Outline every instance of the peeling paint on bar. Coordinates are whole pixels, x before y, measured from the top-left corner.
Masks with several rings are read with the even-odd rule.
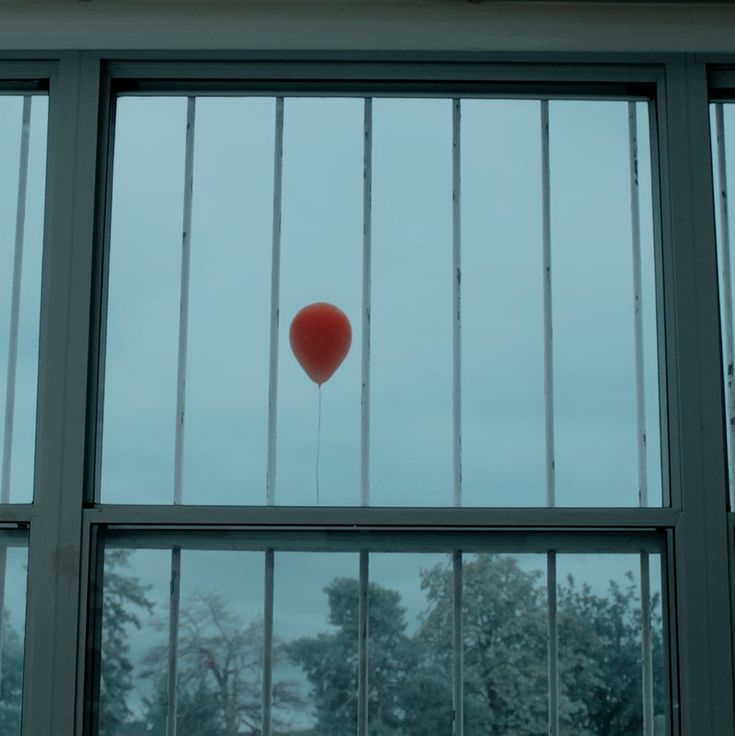
[[[715,115],[717,146],[717,161],[719,184],[720,244],[720,257],[722,312],[726,374],[726,384],[725,388],[728,421],[729,479],[730,498],[732,503],[733,486],[735,485],[735,386],[733,382],[733,366],[735,362],[735,351],[733,329],[733,307],[728,199],[728,192],[724,119],[724,103],[716,103],[715,108]]]
[[[541,114],[542,200],[543,290],[544,350],[545,435],[547,506],[552,507],[556,505],[555,488],[554,410],[553,363],[552,296],[551,265],[551,217],[550,184],[549,131],[549,100],[540,100]]]
[[[368,668],[369,606],[369,552],[361,549],[359,560],[359,592],[358,615],[358,697],[357,720],[357,736],[368,736],[368,704],[369,682]]]
[[[372,98],[364,98],[364,153],[363,176],[363,235],[362,288],[362,361],[361,430],[361,483],[360,490],[362,506],[368,506],[370,501],[369,472],[370,426],[370,380],[371,324],[370,320],[371,306],[372,244],[372,170],[373,102]]]
[[[462,506],[461,406],[461,264],[461,101],[454,98],[452,106],[453,112],[452,163],[453,175],[452,198],[453,270],[454,277],[453,282],[453,464],[454,486],[454,506]]]
[[[195,131],[196,99],[188,96],[187,107],[186,138],[182,240],[182,250],[178,352],[177,398],[176,409],[174,492],[174,504],[180,504],[183,500],[183,466],[185,415],[185,398],[188,344],[188,326],[191,238],[191,224],[193,189],[194,141]]]
[[[13,259],[7,370],[3,450],[2,461],[2,480],[0,486],[0,503],[7,504],[10,500],[10,488],[14,424],[20,306],[20,302],[26,211],[32,96],[26,94],[23,99],[17,197],[14,252]],[[2,597],[0,604],[5,604]]]
[[[281,246],[282,208],[283,137],[284,117],[284,97],[277,97],[275,107],[274,170],[271,282],[269,381],[268,407],[266,499],[268,505],[275,504],[276,478],[276,450],[278,375],[278,349],[280,306],[280,268]]]
[[[553,508],[556,504],[555,480],[553,346],[552,315],[551,232],[549,125],[549,100],[540,100],[541,133],[542,224],[543,274],[544,365],[545,427],[547,506]],[[547,554],[548,641],[548,728],[550,736],[559,736],[558,632],[557,611],[556,552],[550,550]]]
[[[635,102],[628,102],[628,111],[631,224],[633,267],[633,307],[634,329],[637,440],[638,477],[639,491],[639,505],[645,508],[648,504],[647,467],[645,396],[642,305],[641,246],[638,165],[637,118]]]

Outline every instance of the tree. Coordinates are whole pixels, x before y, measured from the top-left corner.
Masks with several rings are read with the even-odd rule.
[[[178,726],[180,732],[200,736],[238,736],[244,727],[247,733],[260,734],[262,715],[263,621],[242,622],[224,596],[210,592],[196,594],[182,607],[179,637],[177,695]],[[167,697],[166,647],[155,647],[146,658],[148,668],[144,675],[153,678],[156,686],[154,698],[148,701],[146,717],[150,726],[157,728],[166,723]],[[273,678],[273,730],[287,728],[289,719],[302,702],[293,683],[287,680]],[[273,644],[274,664],[282,655],[282,646],[275,640]]]
[[[496,736],[541,736],[548,733],[548,620],[545,582],[539,572],[523,570],[514,557],[482,553],[466,560],[463,565],[464,717],[467,732]],[[610,582],[608,595],[595,595],[587,586],[578,589],[571,577],[558,586],[560,717],[561,731],[579,736],[625,736],[641,731],[641,639],[640,600],[631,576],[626,587]],[[369,732],[386,736],[426,736],[452,733],[451,690],[453,659],[453,575],[451,565],[439,564],[421,574],[427,602],[419,630],[413,637],[406,634],[405,612],[398,593],[371,583],[369,587]],[[329,621],[337,630],[297,640],[287,647],[292,659],[302,666],[311,684],[317,722],[313,732],[325,736],[339,736],[354,730],[357,708],[358,580],[337,578],[325,589],[329,606]],[[654,663],[660,668],[662,647],[659,625],[653,627]],[[655,700],[662,703],[661,682]],[[651,603],[657,609],[657,597]]]
[[[593,594],[587,585],[577,588],[572,577],[568,578],[566,586],[559,587],[559,640],[563,663],[562,684],[564,691],[585,706],[574,714],[575,732],[592,733],[596,736],[619,736],[642,731],[641,615],[639,592],[629,572],[628,583],[624,588],[612,580],[609,584],[609,594],[603,597]],[[654,671],[660,671],[663,653],[660,625],[654,625],[652,632]],[[654,702],[663,703],[663,684],[661,678],[654,678]],[[651,602],[654,624],[660,624],[659,597],[654,595]]]
[[[438,732],[436,726],[451,724],[451,711],[440,704],[448,702],[445,696],[449,692],[445,678],[435,671],[434,664],[425,658],[426,649],[421,641],[406,636],[405,608],[400,607],[400,594],[371,582],[368,589],[369,666],[368,717],[370,733],[381,736],[426,735]],[[336,631],[299,639],[286,646],[292,660],[302,666],[311,684],[316,720],[314,732],[322,736],[340,736],[354,731],[357,720],[359,585],[357,579],[337,578],[325,589],[329,607],[329,623],[337,627]]]

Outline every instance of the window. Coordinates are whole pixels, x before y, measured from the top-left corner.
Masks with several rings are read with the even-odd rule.
[[[63,732],[268,734],[485,732],[492,721],[501,733],[686,735],[733,730],[732,627],[728,570],[734,530],[727,514],[713,204],[704,65],[684,58],[554,61],[348,61],[191,60],[107,60],[96,54],[72,54],[22,73],[49,86],[49,182],[44,249],[34,503],[2,506],[2,522],[28,538],[28,592],[23,733]],[[287,328],[297,308],[321,298],[343,306],[354,328],[351,353],[321,393],[321,437],[317,389],[301,372],[287,345]]]

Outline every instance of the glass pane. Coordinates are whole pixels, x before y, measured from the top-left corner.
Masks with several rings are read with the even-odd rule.
[[[190,273],[183,481],[183,500],[194,503],[264,503],[265,489],[272,202],[274,101],[260,98],[197,99]],[[109,286],[102,475],[102,501],[119,503],[172,503],[173,491],[181,276],[186,99],[122,98],[118,102],[116,129]]]
[[[0,602],[2,606],[2,621],[0,621],[0,716],[0,733],[4,736],[20,736],[24,656],[28,552],[26,535],[0,531]]]
[[[555,499],[560,506],[662,505],[661,460],[651,165],[647,104],[622,101],[550,101],[549,110],[551,312],[544,311],[541,102],[530,100],[463,100],[461,104],[461,307],[453,317],[453,232],[452,100],[374,99],[372,121],[372,266],[363,274],[364,99],[287,98],[284,102],[282,209],[275,384],[269,385],[272,244],[276,102],[274,98],[197,99],[188,319],[180,323],[186,100],[124,97],[119,101],[115,150],[107,340],[102,501],[172,503],[176,436],[180,432],[184,503],[266,503],[269,393],[274,393],[275,504],[351,506],[360,503],[361,439],[369,439],[370,506],[450,506],[453,502],[453,319],[461,319],[462,501],[465,506],[544,506],[547,502],[547,436],[554,439]],[[290,325],[299,310],[316,302],[334,303],[351,321],[352,346],[338,372],[319,390],[290,350]],[[363,293],[370,284],[370,405],[361,404]],[[629,113],[633,109],[637,134],[637,180],[630,176]],[[553,432],[546,415],[545,378],[553,375]],[[634,255],[633,202],[640,211],[640,256]],[[363,410],[369,413],[369,438],[361,438]],[[178,389],[185,398],[185,410],[176,422]],[[544,343],[549,336],[552,360],[545,362]],[[179,357],[179,327],[187,345]]]
[[[641,556],[637,555],[558,555],[557,560],[559,643],[559,665],[561,692],[560,720],[563,732],[589,734],[593,736],[640,736],[644,735],[643,716],[646,699],[654,734],[663,734],[667,709],[661,588],[661,563],[659,555],[644,555],[646,572],[642,572]],[[648,580],[651,631],[644,638],[641,612],[642,576]],[[644,678],[649,680],[649,688],[644,688]]]
[[[315,734],[330,736],[355,733],[357,728],[358,590],[358,555],[353,553],[331,553],[279,552],[275,554],[273,727],[274,733]]]
[[[360,373],[362,262],[363,100],[305,99],[286,99],[284,108],[283,201],[278,397],[278,465],[275,503],[303,505],[353,505],[359,503],[360,453]],[[293,318],[304,306],[321,302],[332,303],[346,314],[351,324],[352,346],[339,370],[322,387],[321,443],[318,499],[316,467],[319,389],[296,362],[289,343],[289,329]]]
[[[44,218],[48,101],[45,96],[0,95],[0,189],[0,437],[2,441],[0,460],[0,502],[29,503],[33,497],[38,360],[40,295]],[[24,104],[27,108],[28,125],[24,132]]]
[[[369,563],[369,684],[369,732],[374,734],[403,733],[419,736],[452,732],[453,707],[452,700],[453,655],[452,650],[451,605],[447,611],[444,606],[451,597],[451,556],[437,554],[371,553]]]
[[[452,503],[452,316],[451,100],[376,100],[374,107],[373,248],[371,335],[371,505],[446,506]]]
[[[541,225],[539,103],[533,101],[469,100],[462,102],[462,346],[462,393],[463,503],[469,506],[545,505],[544,384]]]
[[[628,102],[555,101],[550,104],[550,137],[554,371],[557,494],[559,506],[634,506],[639,504],[637,465],[636,390],[630,176],[628,132]],[[662,505],[655,320],[650,167],[640,166],[642,282],[644,290],[641,300],[644,346],[644,388],[648,400],[645,430],[648,468],[654,463],[654,471],[647,474],[649,505]],[[646,105],[637,106],[639,161],[650,162]]]
[[[177,725],[179,734],[248,733],[260,728],[262,716],[263,588],[264,554],[260,552],[182,550],[181,555],[179,622],[178,634]],[[168,655],[172,551],[168,550],[132,550],[109,547],[105,550],[99,718],[99,734],[142,733],[164,736],[169,711],[168,690]]]

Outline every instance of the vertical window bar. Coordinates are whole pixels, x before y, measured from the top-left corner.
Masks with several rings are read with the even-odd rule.
[[[280,284],[281,234],[282,218],[282,187],[283,151],[284,97],[277,97],[275,115],[274,174],[272,241],[270,336],[268,417],[266,498],[268,505],[273,505],[275,501],[276,469],[277,390]]]
[[[194,150],[195,119],[196,101],[194,97],[189,97],[187,105],[186,140],[182,242],[182,252],[180,298],[180,310],[178,352],[178,369],[177,392],[175,450],[174,497],[175,505],[183,502],[183,466],[186,374],[187,367],[190,264]]]
[[[371,291],[372,233],[372,165],[373,103],[372,98],[364,98],[364,159],[363,182],[363,252],[362,275],[363,279],[362,290],[362,389],[361,402],[361,506],[369,506],[370,384]]]
[[[274,610],[274,549],[267,549],[265,553],[265,565],[264,614],[264,644],[262,690],[262,736],[271,736],[272,730],[272,681],[273,659],[273,632]]]
[[[631,101],[628,106],[629,157],[633,270],[633,303],[635,354],[637,440],[639,500],[640,507],[648,506],[646,426],[642,307],[641,249],[637,125],[636,103]],[[641,648],[643,720],[643,736],[653,736],[653,673],[652,652],[649,554],[642,551],[640,561],[641,583]]]
[[[369,609],[369,554],[367,550],[361,550],[359,565],[358,644],[358,701],[357,724],[357,736],[368,736],[368,694],[369,690],[368,671],[368,647],[369,627],[368,623]]]
[[[540,100],[541,124],[542,206],[543,286],[544,343],[544,375],[547,506],[552,507],[556,505],[555,482],[554,438],[553,361],[551,257],[551,212],[550,189],[549,122],[549,100]],[[548,722],[550,736],[559,736],[559,688],[558,663],[557,583],[556,553],[550,550],[547,555],[548,640]]]
[[[187,97],[187,110],[185,150],[184,195],[182,235],[182,261],[181,270],[177,392],[174,485],[174,504],[178,505],[183,502],[183,465],[186,373],[187,361],[191,234],[196,97]],[[178,643],[180,604],[181,549],[175,546],[172,550],[171,565],[167,703],[167,736],[176,736],[177,724],[177,701]]]
[[[453,553],[453,686],[453,736],[463,736],[464,731],[463,706],[463,621],[462,617],[463,611],[463,565],[462,552],[458,550]]]
[[[169,638],[168,651],[167,709],[166,726],[166,736],[176,736],[177,730],[177,690],[178,668],[178,640],[180,608],[181,547],[173,547],[172,552],[171,563],[170,596]]]
[[[453,292],[453,455],[454,507],[462,506],[461,427],[461,101],[454,98],[452,106],[452,167],[453,175],[452,200],[453,265],[452,274]],[[462,589],[463,582],[462,551],[456,550],[453,555],[453,736],[463,736],[463,636],[462,613],[463,606]]]
[[[460,99],[453,99],[453,131],[452,154],[453,182],[452,207],[453,211],[452,229],[453,234],[453,434],[454,506],[462,506],[461,423],[461,106]]]
[[[274,505],[275,501],[278,357],[280,290],[280,273],[282,206],[283,138],[284,116],[284,97],[277,97],[275,108],[274,165],[271,280],[269,381],[266,496],[267,505]],[[274,549],[267,549],[265,559],[264,584],[264,622],[262,692],[262,736],[272,736],[272,685],[273,651],[274,589]]]
[[[2,462],[2,478],[0,490],[0,502],[4,504],[10,501],[10,488],[17,365],[21,283],[26,209],[32,96],[25,95],[23,101],[18,183],[14,251],[12,275],[10,323],[8,351],[4,435]]]
[[[726,367],[726,377],[727,427],[730,495],[735,484],[735,395],[734,377],[735,365],[735,351],[733,333],[733,303],[731,273],[731,264],[726,153],[723,103],[716,103],[715,108],[716,136],[717,140],[717,157],[719,188],[720,237],[722,313]]]

